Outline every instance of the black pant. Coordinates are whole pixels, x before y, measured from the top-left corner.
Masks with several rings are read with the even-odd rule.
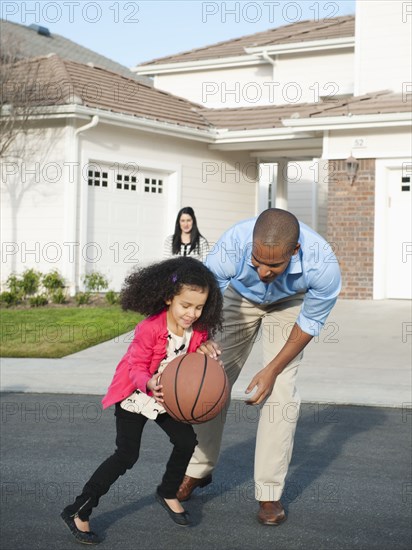
[[[140,414],[132,413],[121,408],[118,402],[115,409],[117,435],[116,440],[116,451],[100,465],[83,488],[82,492],[76,499],[74,503],[65,509],[72,515],[77,514],[81,520],[87,521],[94,507],[98,505],[100,497],[108,492],[112,484],[122,475],[135,464],[139,456],[142,432],[148,418]],[[160,496],[170,499],[175,498],[179,487],[183,479],[187,467],[197,442],[195,433],[191,425],[176,421],[166,413],[162,413],[154,420],[169,437],[171,442],[174,446],[161,483],[157,489]]]

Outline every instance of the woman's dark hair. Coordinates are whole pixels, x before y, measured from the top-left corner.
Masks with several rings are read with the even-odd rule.
[[[222,328],[222,313],[223,297],[213,274],[201,261],[188,257],[173,257],[173,258],[138,269],[127,277],[121,290],[120,302],[123,309],[135,311],[145,315],[153,315],[160,312],[166,308],[165,302],[179,294],[184,286],[208,289],[208,297],[200,317],[194,324],[194,328],[205,330],[212,336]]]
[[[178,212],[175,224],[175,228],[172,241],[172,253],[179,256],[181,247],[181,236],[180,219],[183,214],[187,214],[192,218],[193,222],[190,238],[190,253],[194,250],[200,250],[200,237],[203,237],[199,231],[195,214],[193,208],[189,207],[184,207]]]

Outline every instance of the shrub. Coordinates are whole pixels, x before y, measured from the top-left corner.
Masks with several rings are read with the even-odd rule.
[[[54,304],[61,304],[65,303],[66,299],[66,296],[62,288],[58,288],[58,289],[51,293],[51,299]]]
[[[6,285],[10,292],[12,294],[20,298],[22,298],[24,293],[23,288],[23,283],[21,279],[16,275],[15,274],[11,274],[8,278],[6,282]]]
[[[90,300],[90,292],[78,292],[75,296],[75,300],[78,306],[86,304],[88,304]]]
[[[57,270],[55,270],[47,274],[42,277],[42,284],[45,289],[51,294],[55,291],[65,288],[65,283],[64,279]]]
[[[41,278],[42,277],[41,273],[33,269],[28,269],[23,272],[21,284],[21,287],[25,296],[30,296],[35,294],[38,292]]]
[[[105,296],[107,301],[110,305],[114,305],[118,303],[119,303],[119,293],[116,292],[112,290],[109,290],[106,294]]]
[[[39,307],[44,306],[48,304],[48,299],[46,295],[42,294],[39,295],[30,297],[29,299],[29,303],[31,307]]]
[[[106,277],[102,274],[98,272],[94,272],[89,274],[85,275],[83,280],[87,291],[96,292],[103,290],[108,288],[108,281]]]
[[[18,295],[14,292],[9,291],[5,291],[1,293],[0,294],[0,304],[5,304],[7,308],[8,307],[15,305],[17,305],[20,301],[20,299]]]

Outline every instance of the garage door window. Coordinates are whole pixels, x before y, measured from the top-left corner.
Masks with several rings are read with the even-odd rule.
[[[128,191],[137,191],[137,180],[136,176],[132,176],[118,173],[116,177],[116,189]]]
[[[108,187],[108,172],[99,171],[93,170],[89,170],[88,173],[88,184],[89,186],[98,187]]]
[[[146,193],[161,194],[163,193],[163,180],[155,178],[145,178],[144,192]]]

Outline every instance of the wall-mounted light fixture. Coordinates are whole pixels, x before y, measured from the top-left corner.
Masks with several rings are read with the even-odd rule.
[[[354,183],[359,166],[359,162],[356,158],[351,155],[351,156],[347,158],[345,162],[346,166],[346,173],[351,185]]]

